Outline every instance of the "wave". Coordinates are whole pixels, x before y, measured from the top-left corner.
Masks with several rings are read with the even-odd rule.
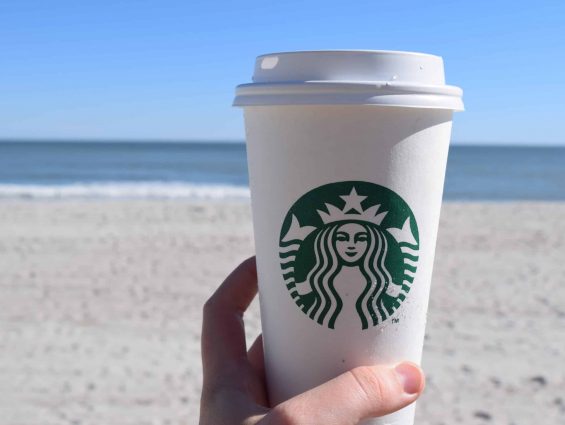
[[[197,184],[182,182],[105,182],[103,183],[79,183],[55,185],[0,184],[0,198],[39,199],[62,199],[73,198],[86,199],[90,198],[133,199],[180,199],[203,200],[244,200],[249,199],[250,195],[249,187],[244,186]]]

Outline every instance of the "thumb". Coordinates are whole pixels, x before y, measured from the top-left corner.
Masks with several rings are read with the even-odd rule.
[[[396,411],[408,405],[417,399],[423,390],[425,381],[424,374],[418,366],[412,363],[404,362],[392,367],[384,365],[359,367],[351,370],[317,387],[280,404],[271,410],[259,424],[266,425],[316,425],[320,424],[331,425],[356,425],[363,419],[382,416]]]

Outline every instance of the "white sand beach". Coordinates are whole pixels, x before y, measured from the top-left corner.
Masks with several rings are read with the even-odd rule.
[[[230,270],[254,251],[250,210],[246,203],[193,203],[186,201],[14,201],[0,201],[0,425],[118,425],[197,424],[201,378],[200,351],[201,306]],[[565,203],[448,203],[443,206],[423,363],[428,378],[427,387],[418,407],[416,424],[565,424],[565,366]],[[246,317],[249,338],[253,338],[261,327],[256,302]]]

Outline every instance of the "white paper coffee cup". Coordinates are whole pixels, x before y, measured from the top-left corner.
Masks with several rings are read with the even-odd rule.
[[[278,53],[257,57],[253,83],[238,86],[234,105],[244,107],[265,358],[270,401],[275,405],[359,365],[392,364],[405,360],[419,363],[421,358],[434,255],[453,111],[462,110],[461,89],[445,85],[442,58],[418,53],[377,51],[323,51]],[[386,417],[370,420],[366,424],[413,424],[414,405]]]

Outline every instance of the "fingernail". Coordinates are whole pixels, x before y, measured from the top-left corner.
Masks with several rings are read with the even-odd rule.
[[[422,374],[419,368],[415,364],[407,362],[398,364],[394,369],[403,385],[404,392],[411,395],[420,392],[421,387],[422,383]]]

